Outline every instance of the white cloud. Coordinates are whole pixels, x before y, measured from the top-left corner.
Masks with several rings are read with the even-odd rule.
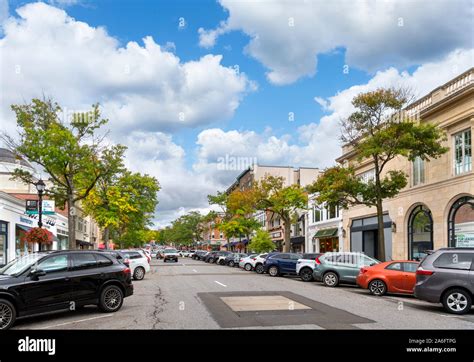
[[[219,0],[221,4],[229,13],[228,18],[220,23],[217,28],[209,30],[199,29],[200,45],[204,47],[212,47],[220,35],[236,30],[241,30],[251,38],[246,48],[247,52],[266,66],[269,70],[267,76],[270,82],[281,85],[291,83],[304,76],[312,76],[316,73],[317,55],[326,53],[339,47],[346,47],[346,62],[349,66],[371,71],[375,71],[390,66],[405,67],[439,59],[456,48],[472,48],[472,27],[473,9],[471,0],[461,0],[457,1],[443,0],[430,1],[429,6],[413,1],[372,0],[346,1],[284,1],[274,0],[249,2],[245,1]]]
[[[182,62],[174,53],[174,44],[168,43],[163,47],[156,43],[151,36],[144,37],[142,45],[132,41],[123,46],[102,27],[95,28],[69,17],[65,11],[43,3],[31,3],[16,10],[20,18],[9,18],[4,25],[4,37],[0,39],[0,50],[2,57],[0,72],[2,79],[2,105],[0,112],[3,121],[13,118],[8,105],[44,95],[51,96],[62,105],[71,109],[88,109],[92,103],[99,101],[103,106],[105,115],[109,117],[115,132],[124,132],[131,129],[166,130],[203,125],[228,119],[232,116],[246,92],[252,90],[254,86],[243,73],[238,74],[232,69],[221,65],[222,56],[209,54],[197,60]]]

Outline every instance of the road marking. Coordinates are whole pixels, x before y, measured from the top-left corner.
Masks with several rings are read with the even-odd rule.
[[[182,263],[182,266],[186,266],[186,264]]]
[[[226,285],[221,283],[217,281],[214,282],[224,287],[228,287]]]
[[[45,327],[39,328],[36,329],[44,329],[53,328],[70,324],[79,323],[92,320],[103,318],[111,317],[115,314],[114,313],[112,314],[108,314],[100,316],[94,317],[78,320],[62,323]]]
[[[193,269],[193,272],[197,273],[197,270],[195,269]]]

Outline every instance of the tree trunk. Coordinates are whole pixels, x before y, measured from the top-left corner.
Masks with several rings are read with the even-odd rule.
[[[68,239],[69,249],[71,250],[75,250],[76,248],[76,214],[77,210],[75,208],[75,204],[73,199],[73,195],[68,195],[67,207],[68,211]]]
[[[290,252],[290,247],[291,229],[291,223],[289,218],[288,220],[282,219],[284,223],[284,239],[283,252]]]
[[[385,241],[384,234],[384,228],[383,211],[382,200],[377,200],[377,209],[378,231],[378,253],[377,258],[382,261],[386,261]]]
[[[106,249],[107,251],[108,247],[110,231],[109,227],[106,227],[104,230],[104,236],[103,234],[104,242],[104,249]]]

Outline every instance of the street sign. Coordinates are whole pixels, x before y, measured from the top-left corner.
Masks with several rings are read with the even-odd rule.
[[[26,213],[29,214],[37,214],[38,212],[38,200],[26,200]]]
[[[54,215],[55,213],[55,202],[52,200],[43,200],[42,203],[42,214],[45,215]],[[39,200],[26,200],[26,214],[31,215],[39,214],[38,213]]]

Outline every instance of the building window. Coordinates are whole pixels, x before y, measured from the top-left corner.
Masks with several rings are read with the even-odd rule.
[[[427,251],[433,249],[433,223],[430,210],[422,205],[419,205],[411,212],[408,224],[409,250],[409,259],[414,260],[420,260],[425,256]]]
[[[338,217],[339,215],[339,211],[337,206],[331,206],[333,207],[329,207],[327,211],[328,219],[333,219]]]
[[[472,170],[472,145],[471,130],[469,129],[454,135],[454,160],[455,176]]]
[[[318,222],[322,220],[322,211],[317,205],[313,206],[313,220],[312,218],[313,223]]]
[[[375,169],[371,169],[359,175],[360,179],[365,183],[369,183],[371,181],[375,181]]]
[[[459,199],[452,205],[448,218],[448,226],[449,246],[454,247],[474,247],[474,197],[467,196]]]
[[[416,157],[413,161],[412,166],[413,166],[412,173],[412,182],[413,186],[420,185],[418,184],[422,184],[425,182],[425,178],[424,161],[420,157]]]

